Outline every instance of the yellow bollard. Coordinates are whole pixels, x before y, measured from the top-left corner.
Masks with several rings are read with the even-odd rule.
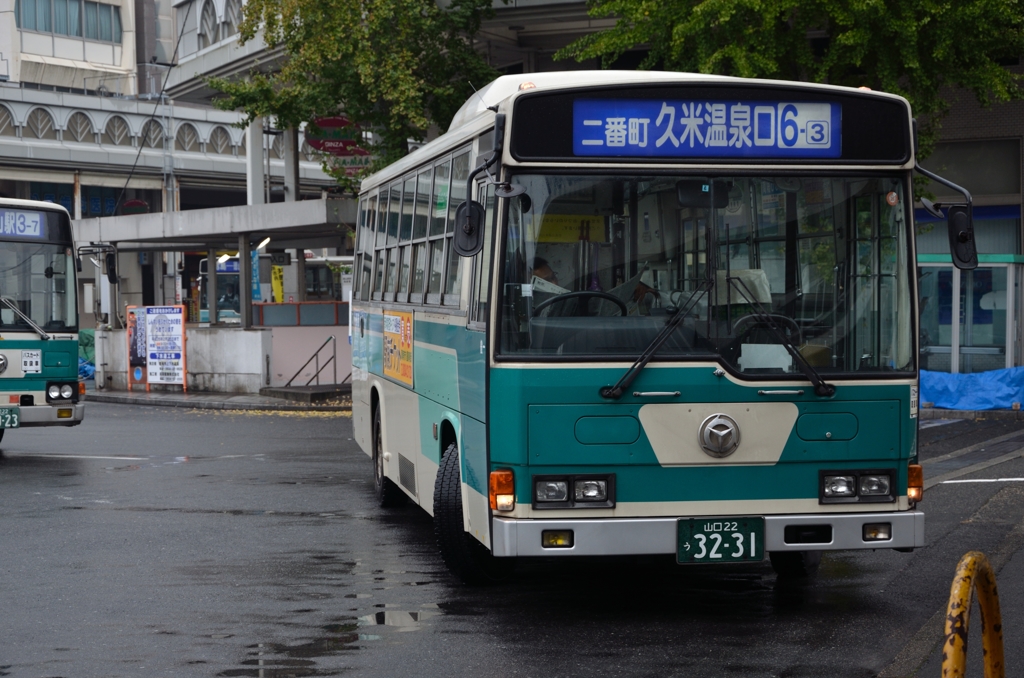
[[[943,650],[942,678],[965,678],[969,619],[974,592],[977,591],[981,619],[985,678],[1005,678],[1004,658],[1001,616],[995,575],[984,553],[973,551],[965,554],[959,562],[951,588],[947,612]]]

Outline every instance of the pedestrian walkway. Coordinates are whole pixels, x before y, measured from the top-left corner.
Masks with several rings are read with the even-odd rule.
[[[347,398],[315,403],[302,403],[287,399],[251,394],[202,392],[142,391],[95,391],[92,381],[87,381],[86,403],[91,402],[201,409],[254,411],[303,411],[334,412],[351,411],[351,400]]]

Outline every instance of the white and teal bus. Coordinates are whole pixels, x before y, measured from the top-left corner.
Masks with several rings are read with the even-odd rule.
[[[0,198],[0,401],[0,439],[8,429],[38,426],[74,426],[80,424],[84,415],[83,389],[78,377],[78,319],[75,251],[69,214],[63,207],[51,203]]]
[[[605,71],[502,76],[463,105],[447,133],[363,182],[359,205],[352,320],[354,431],[373,463],[376,494],[382,506],[411,500],[432,514],[443,560],[465,582],[503,577],[516,558],[664,554],[683,564],[769,561],[781,576],[812,574],[823,551],[886,548],[909,551],[924,544],[923,480],[916,457],[918,366],[913,212],[914,126],[908,102],[898,96],[840,87],[686,74]],[[955,261],[970,268],[973,250],[969,194],[962,205],[947,207]]]

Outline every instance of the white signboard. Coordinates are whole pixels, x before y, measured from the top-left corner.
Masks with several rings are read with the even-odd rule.
[[[145,308],[147,381],[151,384],[185,384],[185,310],[183,306],[158,306]]]
[[[41,373],[41,351],[37,350],[22,350],[22,369],[24,374]]]

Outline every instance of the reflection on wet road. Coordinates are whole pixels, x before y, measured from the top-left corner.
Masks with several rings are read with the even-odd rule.
[[[0,461],[0,507],[5,532],[0,587],[6,613],[0,616],[0,675],[21,676],[557,676],[876,676],[945,601],[951,567],[966,545],[996,548],[1024,511],[1013,491],[987,484],[943,486],[929,492],[929,548],[908,555],[887,551],[831,554],[814,582],[788,585],[778,581],[768,565],[682,566],[659,558],[523,562],[510,583],[481,590],[459,586],[450,579],[436,552],[430,518],[415,507],[382,511],[373,505],[369,460],[352,443],[349,419],[233,415],[91,404],[90,415],[80,429],[8,432]],[[1024,476],[1024,469],[1007,463],[1001,475]],[[952,425],[928,430],[960,435]]]

